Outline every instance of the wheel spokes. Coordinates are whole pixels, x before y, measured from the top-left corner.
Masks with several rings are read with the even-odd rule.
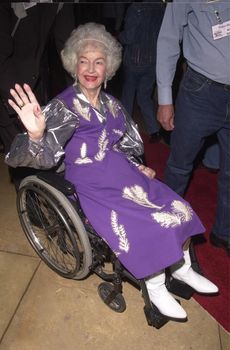
[[[27,207],[30,208],[27,213],[27,220],[29,221],[32,228],[33,235],[33,239],[41,253],[54,264],[58,267],[69,273],[74,272],[80,263],[80,258],[77,257],[77,253],[73,246],[68,234],[68,227],[60,218],[54,208],[50,207],[50,203],[47,203],[46,199],[38,193],[28,191],[26,201],[27,199]]]

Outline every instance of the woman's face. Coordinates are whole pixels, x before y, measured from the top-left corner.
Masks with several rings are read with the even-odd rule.
[[[76,75],[80,84],[84,89],[89,90],[96,90],[102,86],[100,85],[104,82],[106,75],[106,58],[104,52],[100,48],[96,48],[91,45],[89,45],[79,54],[78,61],[76,68]]]

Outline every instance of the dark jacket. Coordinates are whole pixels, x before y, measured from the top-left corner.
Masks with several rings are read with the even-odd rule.
[[[33,90],[40,76],[41,62],[42,58],[51,30],[54,32],[57,50],[60,51],[63,47],[64,43],[75,26],[72,5],[65,3],[58,13],[58,4],[38,4],[29,8],[25,12],[26,16],[20,19],[17,28],[12,37],[12,32],[18,19],[10,3],[2,3],[0,6],[0,92],[0,97],[5,104],[9,96],[9,90],[16,82],[21,84],[25,82],[29,84]],[[16,5],[23,6],[23,2]]]
[[[157,39],[163,17],[165,7],[163,3],[153,1],[153,2],[134,3],[129,6],[125,18],[124,30],[120,33],[119,38],[120,41],[124,47],[124,54],[123,61],[124,65],[140,67],[149,66],[155,67],[156,55],[156,47]]]

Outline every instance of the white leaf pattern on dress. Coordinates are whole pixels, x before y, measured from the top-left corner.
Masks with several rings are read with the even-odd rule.
[[[111,213],[111,225],[114,232],[119,238],[119,248],[127,253],[129,252],[130,246],[129,241],[128,241],[125,229],[123,225],[119,225],[118,220],[118,216],[116,212],[117,211],[112,210]]]
[[[82,145],[80,149],[80,158],[78,158],[75,160],[75,164],[83,164],[92,163],[92,160],[91,159],[87,157],[87,145],[84,141],[84,143],[82,143]]]
[[[180,216],[182,221],[186,222],[191,220],[193,215],[193,212],[190,206],[185,204],[182,202],[178,200],[174,200],[171,205],[172,205],[173,211],[174,213],[178,213]]]
[[[138,185],[135,185],[131,187],[125,187],[123,190],[123,195],[122,193],[123,198],[129,199],[130,200],[142,206],[156,209],[161,210],[164,206],[165,205],[159,206],[151,202],[148,198],[148,194],[144,191],[142,187]]]
[[[98,140],[98,144],[99,150],[95,156],[95,160],[100,161],[102,161],[104,159],[106,150],[108,150],[107,146],[109,142],[109,140],[107,138],[107,134],[106,129],[103,129],[103,130]]]
[[[179,226],[181,223],[180,218],[176,215],[173,214],[169,212],[156,212],[158,213],[153,213],[151,214],[154,220],[161,225],[161,226],[166,228]]]
[[[73,101],[74,108],[85,120],[90,121],[91,119],[90,110],[89,106],[82,107],[82,106],[78,99],[76,98],[74,98]]]
[[[123,136],[123,132],[121,130],[117,129],[113,129],[113,131],[114,133],[120,135],[118,136]]]
[[[179,226],[183,224],[185,222],[191,221],[193,214],[192,210],[189,206],[178,200],[174,200],[171,204],[172,212],[161,212],[153,213],[151,214],[153,219],[161,225],[161,226],[166,228]]]

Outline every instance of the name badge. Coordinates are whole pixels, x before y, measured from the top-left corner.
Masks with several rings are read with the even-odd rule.
[[[225,37],[230,36],[230,20],[225,22],[212,26],[212,31],[213,39],[216,40]]]

